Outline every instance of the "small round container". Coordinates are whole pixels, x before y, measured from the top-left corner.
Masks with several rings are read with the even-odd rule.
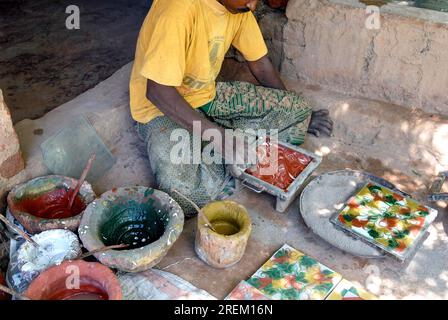
[[[239,262],[244,254],[251,231],[251,219],[246,209],[241,205],[232,201],[216,201],[208,204],[203,208],[203,212],[212,225],[216,232],[210,228],[202,217],[198,216],[198,229],[196,235],[195,250],[199,258],[214,268],[227,268]]]
[[[17,186],[7,196],[8,210],[21,225],[29,232],[34,234],[53,229],[67,229],[73,231],[77,230],[82,216],[87,205],[94,200],[96,196],[90,184],[86,182],[83,183],[78,194],[75,198],[72,208],[68,211],[68,205],[70,197],[76,187],[78,180],[69,177],[53,175],[36,178]]]
[[[122,293],[119,281],[113,272],[108,268],[98,263],[78,260],[76,261],[66,261],[59,265],[54,266],[41,273],[30,285],[24,294],[26,296],[33,300],[122,300]]]

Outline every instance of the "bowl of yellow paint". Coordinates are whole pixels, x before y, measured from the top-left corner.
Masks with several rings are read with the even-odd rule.
[[[211,226],[199,214],[198,221],[198,227],[196,235],[195,250],[199,258],[214,268],[227,268],[239,262],[244,254],[251,231],[252,227],[250,217],[245,207],[233,201],[216,201],[208,204],[201,210],[209,221]]]

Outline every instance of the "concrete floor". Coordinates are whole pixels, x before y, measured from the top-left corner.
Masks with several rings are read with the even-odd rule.
[[[194,240],[196,219],[187,220],[182,235],[157,267],[175,274],[219,298],[225,297],[241,280],[246,279],[253,273],[285,242],[309,255],[343,275],[346,279],[357,282],[382,298],[448,299],[448,235],[447,207],[445,203],[437,203],[440,213],[437,220],[430,228],[430,236],[412,260],[403,264],[391,258],[372,260],[356,257],[342,252],[312,233],[305,225],[299,213],[298,199],[293,203],[284,215],[274,211],[275,199],[268,194],[257,195],[245,189],[232,198],[242,204],[249,210],[253,223],[253,230],[245,255],[239,264],[225,270],[213,269],[198,259],[194,251]],[[146,158],[145,149],[134,133],[128,109],[128,79],[131,66],[129,63],[110,78],[73,100],[53,110],[40,119],[20,121],[16,126],[27,163],[26,171],[10,183],[15,184],[30,178],[48,173],[43,164],[39,147],[42,142],[77,116],[86,115],[119,161],[102,179],[92,182],[98,194],[115,187],[137,184],[151,186],[153,179]],[[359,130],[366,139],[372,141],[367,147],[364,140],[359,143],[355,140],[356,133],[346,128],[354,121],[360,121],[357,111],[366,106],[370,108],[386,108],[395,107],[378,102],[345,96],[315,87],[292,82],[287,82],[290,88],[302,93],[313,101],[316,107],[328,107],[336,123],[334,137],[320,139],[309,136],[304,148],[324,155],[324,161],[315,174],[346,168],[365,170],[388,179],[407,192],[423,198],[433,177],[416,163],[399,159],[399,152],[393,153],[388,146],[391,142],[396,148],[401,144],[392,136],[385,140],[371,140],[376,131],[368,131],[377,126],[366,123]],[[350,122],[337,111],[349,101],[353,110]]]
[[[36,119],[63,103],[71,100],[113,74],[116,70],[134,57],[136,39],[141,25],[149,7],[149,1],[109,0],[80,0],[75,2],[67,0],[39,0],[35,1],[19,0],[1,0],[0,5],[0,42],[2,49],[0,53],[0,87],[11,110],[14,123],[26,118]],[[68,30],[65,26],[65,21],[69,14],[65,13],[67,6],[75,4],[80,8],[80,30]]]
[[[182,235],[170,251],[167,256],[157,267],[161,269],[175,273],[198,287],[207,291],[218,298],[224,298],[241,280],[249,278],[279,247],[286,243],[307,254],[340,273],[348,280],[356,282],[382,298],[389,299],[448,299],[448,272],[446,268],[448,260],[446,246],[448,240],[447,236],[448,224],[446,220],[447,209],[443,209],[439,218],[430,229],[431,234],[417,254],[410,262],[403,264],[389,257],[382,259],[371,259],[359,258],[343,252],[313,234],[306,226],[300,214],[298,199],[294,202],[285,214],[281,214],[274,211],[274,198],[268,195],[257,195],[247,190],[243,190],[232,198],[244,205],[250,213],[253,223],[253,231],[244,257],[237,265],[225,270],[219,270],[209,267],[196,257],[194,246],[196,219],[187,221]]]

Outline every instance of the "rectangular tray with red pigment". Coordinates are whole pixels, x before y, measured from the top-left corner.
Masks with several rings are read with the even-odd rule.
[[[302,160],[309,159],[301,164],[301,166],[290,171],[293,173],[289,181],[284,179],[279,181],[279,176],[261,177],[258,173],[256,167],[250,168],[244,165],[232,165],[229,170],[233,176],[241,180],[242,185],[257,193],[265,192],[277,197],[276,206],[276,211],[283,213],[299,193],[301,187],[306,180],[319,165],[323,161],[321,157],[311,152],[297,146],[283,142],[278,142],[279,150],[279,159],[282,155],[291,156],[297,156]],[[279,168],[282,166],[279,163]]]

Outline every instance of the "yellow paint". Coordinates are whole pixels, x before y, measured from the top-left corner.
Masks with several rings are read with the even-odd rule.
[[[210,203],[204,207],[203,212],[211,223],[214,229],[217,231],[218,235],[227,237],[232,236],[237,236],[247,234],[249,234],[251,229],[251,220],[245,208],[237,203],[229,201],[217,201]],[[204,219],[199,218],[199,225],[201,226],[205,225]],[[210,229],[209,230],[216,235],[217,234]]]
[[[228,236],[238,233],[240,229],[238,225],[235,225],[234,221],[218,220],[216,220],[212,222],[211,223],[214,229],[217,233]]]
[[[235,264],[241,259],[245,251],[251,230],[251,220],[249,215],[244,207],[237,203],[232,201],[216,201],[208,204],[202,209],[203,215],[198,216],[198,228],[195,243],[195,249],[201,259],[210,265],[217,268],[225,268]],[[208,226],[205,217],[207,218],[213,229]]]

